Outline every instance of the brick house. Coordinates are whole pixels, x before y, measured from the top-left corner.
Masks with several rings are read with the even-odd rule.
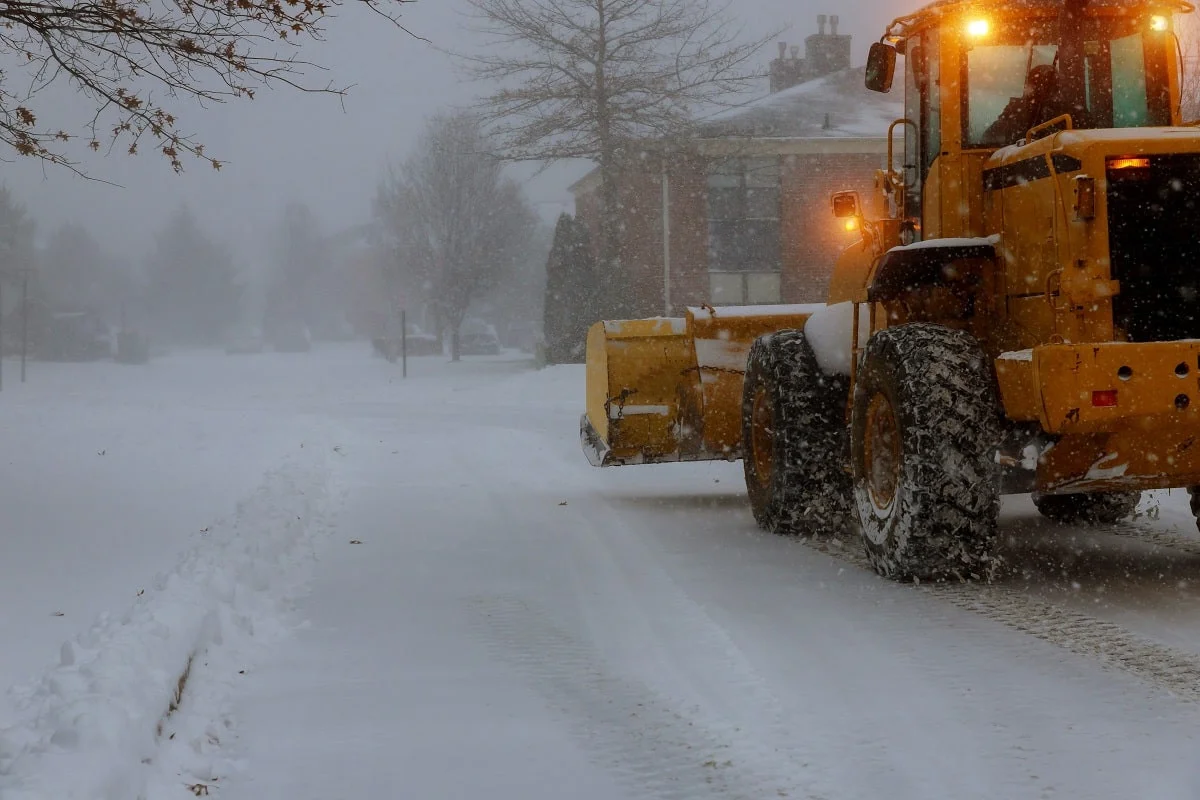
[[[686,305],[823,302],[834,259],[855,237],[830,214],[830,192],[855,188],[866,196],[886,158],[888,123],[904,115],[901,95],[872,93],[863,88],[864,68],[849,68],[850,36],[838,35],[836,15],[828,34],[821,14],[818,33],[806,37],[804,58],[782,43],[770,70],[771,94],[698,122],[688,138],[640,142],[638,151],[625,160],[619,182],[622,211],[622,257],[639,316],[679,314]],[[594,170],[571,186],[577,215],[598,235],[600,172]]]

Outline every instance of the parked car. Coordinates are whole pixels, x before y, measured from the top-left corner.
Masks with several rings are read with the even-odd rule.
[[[275,351],[293,353],[310,351],[312,346],[311,340],[308,329],[302,325],[278,326],[272,333],[271,342]]]
[[[535,353],[542,333],[540,324],[531,322],[511,323],[506,330],[503,344],[508,347],[517,349],[527,353]]]
[[[438,355],[442,354],[442,346],[437,337],[410,323],[407,327],[406,342],[406,353],[411,356]]]
[[[501,351],[501,345],[499,337],[493,325],[476,320],[466,320],[460,329],[459,338],[459,345],[460,353],[464,355],[499,355]]]
[[[407,332],[403,344],[397,332],[390,336],[382,335],[372,339],[373,352],[378,356],[382,356],[390,361],[397,361],[401,356],[402,352],[408,356],[424,356],[441,354],[442,347],[436,336],[425,332],[417,326],[410,323],[407,327]]]
[[[265,345],[261,332],[256,329],[236,331],[227,337],[225,349],[226,354],[244,354],[261,353]]]
[[[113,354],[112,333],[99,315],[91,311],[80,310],[76,311],[57,311],[49,313],[43,337],[36,344],[36,353],[41,359],[53,361],[88,361],[111,358]]]

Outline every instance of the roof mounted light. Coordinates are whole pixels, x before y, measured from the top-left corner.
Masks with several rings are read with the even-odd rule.
[[[979,18],[968,21],[966,28],[967,33],[973,37],[979,38],[987,35],[990,29],[990,25],[988,20],[983,18]]]

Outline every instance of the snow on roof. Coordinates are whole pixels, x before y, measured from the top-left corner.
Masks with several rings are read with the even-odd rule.
[[[698,123],[696,133],[703,138],[742,136],[761,138],[796,138],[885,137],[889,123],[903,115],[903,92],[895,91],[885,94],[869,91],[864,86],[865,66],[836,72],[721,112]]]

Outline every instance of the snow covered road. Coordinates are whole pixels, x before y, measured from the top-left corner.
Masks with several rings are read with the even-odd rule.
[[[157,472],[187,474],[187,458],[169,458],[170,443],[197,441],[236,457],[206,501],[230,519],[203,536],[199,519],[150,554],[143,548],[157,517],[135,506],[122,520],[148,526],[113,540],[143,560],[113,566],[126,583],[148,585],[182,553],[181,579],[136,599],[96,584],[94,609],[134,614],[123,628],[112,621],[67,658],[42,628],[73,618],[4,619],[19,650],[10,674],[50,664],[39,701],[18,690],[0,742],[0,797],[172,798],[201,793],[233,799],[421,798],[1200,798],[1200,767],[1194,759],[1200,728],[1200,545],[1181,493],[1147,499],[1148,515],[1109,532],[1054,529],[1038,519],[1026,497],[1006,499],[1009,572],[996,587],[943,590],[891,585],[863,569],[853,541],[805,544],[760,533],[749,518],[738,464],[685,464],[594,470],[579,452],[577,430],[583,370],[571,366],[532,372],[521,361],[417,359],[403,383],[395,368],[353,347],[321,349],[308,357],[183,355],[141,379],[140,403],[161,432]],[[122,737],[90,722],[99,710],[72,681],[110,645],[145,654],[147,636],[176,661],[199,657],[172,714],[125,715]],[[169,658],[152,660],[148,673],[170,684]],[[189,597],[207,607],[198,618],[182,612]],[[98,768],[95,759],[124,757],[133,764]],[[138,602],[160,628],[138,622]],[[69,769],[95,779],[64,782]]]

